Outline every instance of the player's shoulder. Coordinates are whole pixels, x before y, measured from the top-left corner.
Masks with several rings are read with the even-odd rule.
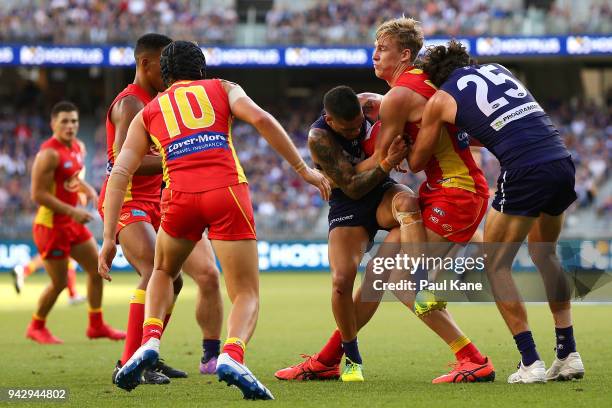
[[[40,145],[39,151],[34,159],[48,164],[51,165],[59,163],[60,157],[59,147],[56,140],[52,136]]]
[[[116,101],[112,108],[112,113],[121,116],[131,114],[134,116],[139,111],[146,105],[139,97],[134,94],[127,94],[122,97]]]

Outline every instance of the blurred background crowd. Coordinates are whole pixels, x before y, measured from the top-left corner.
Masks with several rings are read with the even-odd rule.
[[[422,22],[426,36],[513,35],[532,35],[582,33],[606,33],[612,31],[612,5],[606,0],[393,0],[266,1],[214,0],[209,1],[169,0],[5,0],[0,7],[0,41],[69,44],[131,44],[141,33],[153,31],[164,32],[176,39],[189,38],[204,43],[233,44],[237,41],[238,23],[249,18],[248,10],[253,10],[254,23],[260,22],[265,34],[263,38],[267,44],[371,44],[375,27],[382,21],[404,15],[413,16]]]

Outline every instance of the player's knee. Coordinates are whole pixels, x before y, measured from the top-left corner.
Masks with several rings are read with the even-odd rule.
[[[413,191],[401,191],[394,196],[392,202],[392,206],[394,218],[399,222],[400,226],[406,226],[421,221],[421,215],[418,197]]]
[[[51,283],[53,291],[59,294],[60,293],[67,287],[68,281],[67,276],[65,276],[60,278],[54,279]]]
[[[355,271],[351,271],[346,269],[338,269],[334,271],[332,279],[333,293],[340,295],[344,295],[348,294],[351,297],[353,288],[355,276]]]
[[[217,271],[216,273],[202,274],[197,276],[196,282],[199,288],[201,293],[205,296],[212,296],[220,290],[219,276]]]
[[[528,251],[531,259],[536,266],[549,263],[553,261],[556,253],[553,245],[546,243],[529,243],[528,246]]]

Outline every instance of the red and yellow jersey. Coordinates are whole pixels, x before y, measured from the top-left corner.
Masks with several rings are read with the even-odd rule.
[[[484,175],[473,159],[469,147],[469,136],[458,132],[456,126],[448,125],[442,129],[440,137],[432,156],[425,169],[428,186],[432,189],[453,187],[463,189],[488,198],[488,186]],[[420,69],[410,67],[401,74],[394,86],[400,86],[408,88],[427,99],[431,98],[437,89],[429,80],[427,75]],[[416,139],[420,126],[420,122],[407,122],[404,130],[414,143]]]
[[[59,155],[59,162],[54,174],[54,179],[50,192],[63,202],[76,207],[78,200],[78,193],[80,186],[79,174],[83,166],[83,159],[81,149],[79,144],[76,140],[72,142],[71,146],[67,146],[54,137],[50,137],[41,145],[40,150],[49,149],[54,149]],[[65,214],[56,214],[50,209],[44,206],[40,206],[33,223],[50,228],[71,222],[72,218]]]
[[[227,94],[223,88],[220,79],[181,81],[174,84],[145,107],[142,115],[145,127],[153,142],[161,153],[163,161],[163,175],[166,187],[172,190],[189,193],[202,192],[247,182],[245,175],[233,146],[231,131],[232,117]]]
[[[115,144],[115,126],[111,120],[111,113],[114,106],[117,102],[126,97],[131,95],[136,97],[145,105],[149,103],[152,99],[150,95],[142,88],[135,84],[129,84],[123,91],[118,94],[109,107],[106,117],[107,151],[107,177],[103,184],[100,194],[100,205],[103,205],[108,178],[120,151]],[[160,203],[160,199],[162,180],[162,174],[157,175],[134,175],[129,183],[124,200],[124,202],[131,201],[138,201]],[[153,147],[148,154],[155,155],[159,154]]]

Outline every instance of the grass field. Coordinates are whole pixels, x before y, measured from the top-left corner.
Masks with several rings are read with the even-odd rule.
[[[278,407],[393,407],[446,406],[486,407],[535,406],[610,407],[612,396],[607,370],[612,362],[612,323],[612,305],[578,305],[574,312],[578,346],[586,367],[586,377],[578,382],[523,386],[510,386],[504,381],[514,369],[519,358],[512,339],[493,305],[450,304],[450,309],[457,321],[482,350],[492,358],[497,370],[497,381],[486,384],[430,385],[431,379],[447,370],[446,363],[453,358],[447,347],[401,305],[390,302],[384,303],[373,320],[359,336],[366,383],[315,382],[291,383],[277,381],[273,376],[274,370],[299,362],[299,353],[315,353],[334,329],[329,299],[330,281],[328,274],[264,274],[261,278],[261,308],[259,324],[247,351],[247,364],[276,397],[274,402],[244,402],[238,390],[217,382],[216,377],[202,377],[198,372],[201,338],[194,317],[195,287],[188,278],[162,343],[162,355],[170,365],[189,371],[189,379],[175,380],[169,386],[140,386],[130,394],[111,385],[111,373],[123,345],[104,340],[92,341],[85,338],[86,306],[68,306],[65,293],[61,296],[48,321],[48,327],[66,343],[58,346],[39,346],[23,337],[39,292],[47,280],[42,274],[30,278],[21,297],[15,294],[8,274],[0,274],[0,347],[1,353],[0,387],[66,387],[70,390],[67,406],[90,407],[106,406],[145,407],[169,406],[218,407],[272,404]],[[115,274],[113,282],[105,287],[105,320],[119,327],[125,327],[127,302],[136,278],[131,274]],[[528,305],[532,328],[542,357],[549,365],[553,357],[554,335],[551,317],[545,304]],[[79,274],[79,286],[84,294],[84,278]],[[14,406],[36,406],[41,404],[20,402]]]

